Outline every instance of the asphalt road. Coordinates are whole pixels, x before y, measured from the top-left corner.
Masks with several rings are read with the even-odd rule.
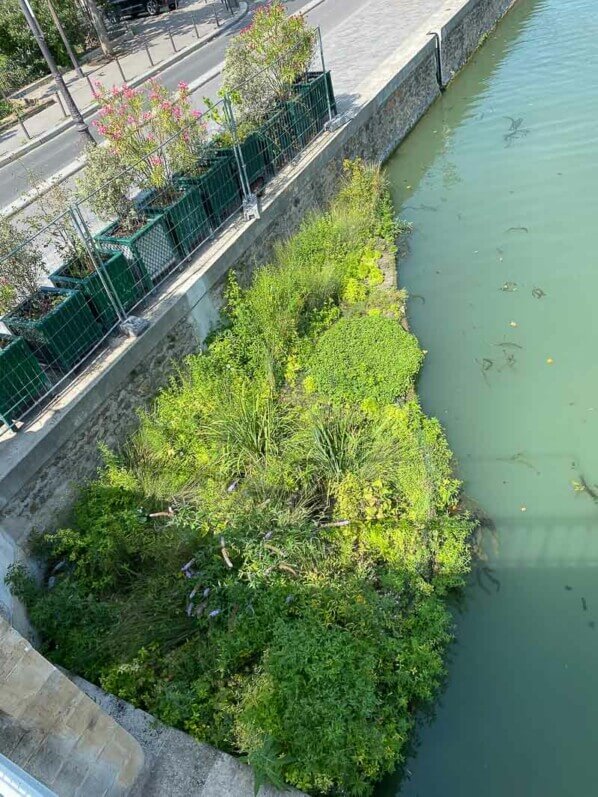
[[[0,169],[0,208],[9,204],[30,188],[30,175],[34,174],[39,180],[49,177],[65,167],[81,154],[83,146],[79,133],[71,129],[11,163]],[[175,89],[179,81],[190,82],[209,72],[222,62],[229,39],[249,23],[251,12],[224,34],[159,74],[158,79],[170,89]],[[322,4],[313,9],[308,16],[310,24],[320,26],[323,37],[328,35],[354,11],[368,0],[325,0]],[[199,89],[193,96],[195,107],[202,107],[202,97],[209,97],[215,100],[220,83],[219,75]],[[285,0],[290,14],[298,11],[311,0]],[[90,123],[96,115],[87,118]],[[259,6],[262,2],[254,4],[253,9]]]

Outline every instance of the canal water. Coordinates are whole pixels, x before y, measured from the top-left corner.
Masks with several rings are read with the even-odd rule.
[[[400,283],[410,291],[409,320],[427,354],[419,386],[423,406],[444,423],[466,493],[494,520],[495,530],[484,538],[485,561],[478,563],[461,608],[455,612],[457,642],[451,652],[448,683],[430,720],[419,723],[417,746],[401,785],[396,777],[379,788],[383,797],[584,797],[597,794],[595,761],[598,724],[598,507],[583,482],[593,491],[598,479],[598,20],[596,0],[520,0],[388,162],[396,210],[414,225],[409,252],[400,263]]]

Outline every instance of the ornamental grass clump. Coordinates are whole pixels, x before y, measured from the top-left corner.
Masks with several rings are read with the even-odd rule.
[[[396,226],[384,180],[376,169],[348,163],[346,181],[328,211],[307,218],[297,234],[277,248],[271,265],[257,270],[248,288],[231,281],[224,322],[200,354],[189,358],[142,419],[138,430],[118,452],[105,452],[105,466],[98,478],[83,489],[69,526],[39,541],[50,579],[41,588],[21,567],[13,568],[8,580],[27,605],[48,656],[196,738],[246,758],[254,769],[257,783],[290,784],[315,795],[370,795],[375,782],[405,759],[416,709],[434,698],[444,676],[443,660],[453,627],[447,604],[469,571],[472,522],[458,510],[459,486],[453,475],[451,455],[439,423],[423,414],[412,389],[421,357],[415,338],[403,329],[404,295],[379,280],[394,264]]]

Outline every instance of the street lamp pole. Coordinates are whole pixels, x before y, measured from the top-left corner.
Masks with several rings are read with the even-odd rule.
[[[96,143],[80,111],[74,101],[57,66],[40,27],[28,0],[19,0],[19,4],[29,27],[46,61],[57,87],[72,118],[75,123],[76,130],[81,134],[86,143]]]

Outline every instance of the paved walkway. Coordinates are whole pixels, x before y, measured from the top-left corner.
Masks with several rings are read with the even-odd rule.
[[[355,92],[360,83],[372,75],[377,66],[389,58],[418,30],[429,23],[432,15],[447,5],[445,0],[369,0],[348,16],[329,34],[324,34],[323,39],[326,67],[332,71],[333,81],[339,111],[344,112],[360,99]]]
[[[107,86],[124,83],[123,76],[129,82],[145,73],[155,65],[164,64],[183,49],[214,33],[232,17],[220,0],[179,0],[179,8],[172,12],[162,11],[160,15],[154,17],[146,16],[124,21],[127,31],[124,37],[116,41],[118,62],[101,56],[82,66],[86,78],[78,78],[74,69],[64,74],[65,80],[76,103],[81,110],[86,109],[93,101],[90,81],[98,81]],[[33,99],[54,99],[53,104],[24,122],[32,139],[67,119],[53,82],[35,87],[22,96]],[[0,156],[12,152],[28,141],[18,124],[0,134]]]

